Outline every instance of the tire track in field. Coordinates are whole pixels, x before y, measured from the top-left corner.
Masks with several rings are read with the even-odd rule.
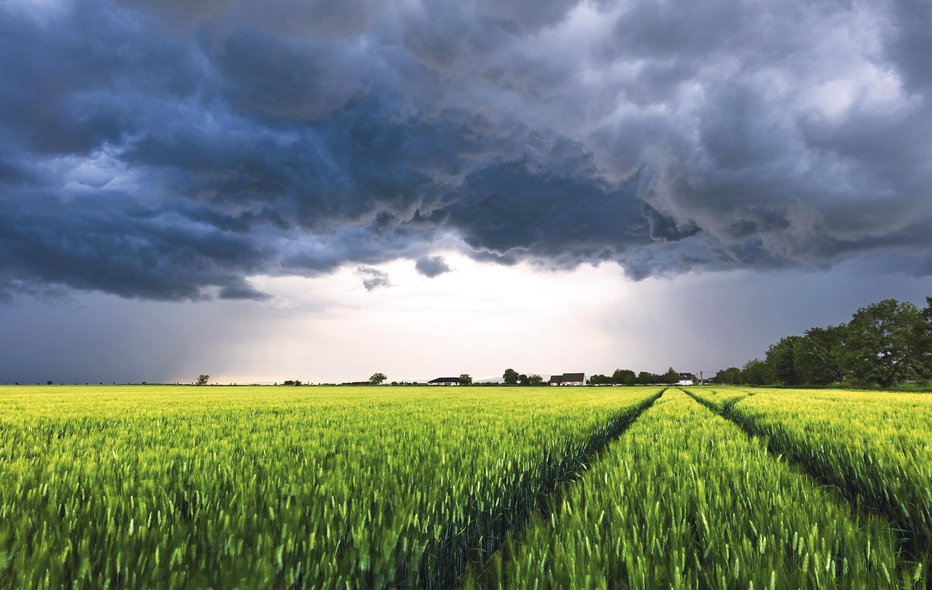
[[[862,515],[874,515],[882,517],[897,534],[900,548],[910,563],[922,563],[925,568],[930,564],[929,541],[920,539],[912,531],[898,524],[899,514],[894,506],[884,506],[877,510],[866,510],[864,504],[877,504],[878,498],[867,496],[848,486],[843,486],[791,447],[780,443],[762,429],[757,427],[733,408],[737,403],[748,398],[749,394],[725,402],[720,408],[687,390],[680,389],[698,403],[704,406],[714,413],[734,423],[749,436],[764,438],[768,452],[776,458],[780,456],[799,469],[813,480],[813,485],[827,486],[835,490],[838,496],[846,500],[853,512]]]
[[[464,576],[469,568],[484,569],[498,551],[504,550],[504,542],[507,537],[518,539],[533,515],[548,516],[552,507],[558,506],[564,487],[574,483],[598,458],[608,446],[622,436],[625,431],[670,388],[664,388],[657,393],[649,397],[631,411],[623,411],[612,419],[604,429],[597,430],[589,439],[581,456],[570,469],[560,472],[559,475],[546,482],[543,490],[526,509],[517,514],[506,514],[504,510],[496,511],[487,518],[500,519],[509,523],[494,539],[494,547],[486,554],[485,558],[456,565],[445,576],[431,576],[422,574],[419,578],[418,589],[427,589],[458,587],[462,585]]]

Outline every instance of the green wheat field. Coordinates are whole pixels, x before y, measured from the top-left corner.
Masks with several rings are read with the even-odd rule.
[[[927,588],[932,540],[932,395],[825,390],[629,387],[526,388],[48,386],[0,388],[0,588],[542,588]]]

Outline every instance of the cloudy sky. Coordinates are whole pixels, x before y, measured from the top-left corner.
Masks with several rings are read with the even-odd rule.
[[[0,381],[188,381],[205,372],[222,381],[350,381],[381,370],[399,381],[468,372],[479,378],[496,377],[509,365],[523,372],[610,371],[618,367],[712,371],[753,358],[780,336],[847,319],[857,308],[887,296],[919,303],[932,292],[932,5],[928,0],[695,1],[433,0],[124,0],[0,0]]]

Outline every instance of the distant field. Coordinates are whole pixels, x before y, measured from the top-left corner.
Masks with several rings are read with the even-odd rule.
[[[79,387],[46,387],[0,387],[0,587],[7,588],[365,588],[528,587],[551,588],[766,587],[925,588],[932,524],[932,395],[811,391],[686,388],[589,388]]]

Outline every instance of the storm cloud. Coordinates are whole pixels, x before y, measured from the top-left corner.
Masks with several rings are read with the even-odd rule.
[[[452,271],[442,256],[426,256],[417,259],[415,266],[418,273],[429,278],[434,278],[443,274]]]
[[[323,2],[208,0],[195,2],[12,1],[0,8],[0,296],[58,288],[100,291],[148,299],[264,298],[249,282],[250,275],[315,275],[355,264],[375,288],[388,282],[370,267],[394,259],[413,259],[422,275],[435,276],[447,269],[427,256],[442,242],[476,259],[505,264],[528,261],[555,268],[614,261],[634,278],[693,270],[819,268],[864,256],[920,276],[932,272],[932,9],[927,0],[827,2],[583,2],[552,0],[545,2]]]

